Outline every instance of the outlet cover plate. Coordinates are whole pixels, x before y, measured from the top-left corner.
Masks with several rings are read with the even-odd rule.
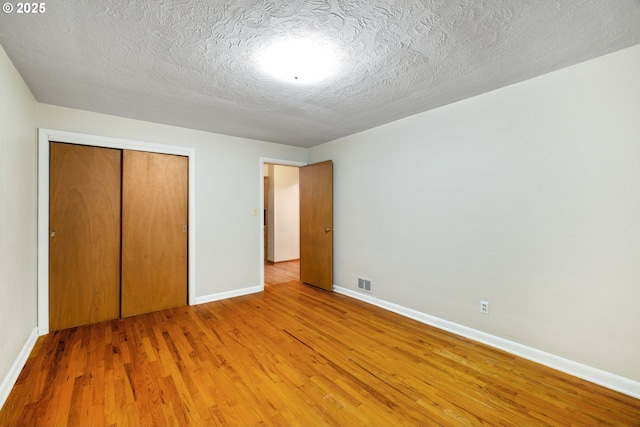
[[[489,302],[485,301],[481,301],[480,304],[480,313],[488,315],[489,313]]]

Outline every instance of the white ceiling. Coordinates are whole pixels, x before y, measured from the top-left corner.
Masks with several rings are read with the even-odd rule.
[[[640,0],[318,0],[296,1],[261,0],[55,0],[46,2],[46,12],[39,14],[0,13],[0,42],[39,102],[238,136],[308,147],[524,80],[640,43]],[[337,72],[327,80],[314,85],[281,82],[263,74],[255,59],[272,41],[291,36],[309,36],[338,45],[341,60]]]

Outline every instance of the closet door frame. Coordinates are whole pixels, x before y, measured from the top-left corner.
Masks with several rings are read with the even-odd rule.
[[[100,136],[40,128],[38,132],[38,198],[37,221],[38,225],[37,234],[38,245],[37,272],[37,323],[39,336],[49,334],[49,184],[50,173],[49,168],[50,141],[109,148],[133,150],[176,155],[188,157],[188,239],[187,243],[188,257],[187,273],[188,277],[188,305],[196,305],[195,250],[195,148],[188,147],[168,145]]]

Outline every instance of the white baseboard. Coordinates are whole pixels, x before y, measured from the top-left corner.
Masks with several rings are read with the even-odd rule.
[[[29,357],[34,347],[38,337],[38,329],[35,327],[8,373],[0,385],[0,409],[1,409],[9,395]]]
[[[640,382],[636,381],[551,354],[540,350],[449,321],[392,303],[339,286],[334,286],[335,292],[345,295],[432,326],[479,342],[563,372],[630,396],[640,400]]]
[[[199,297],[196,297],[196,305],[231,298],[247,295],[264,291],[264,286],[254,286],[246,288],[230,291],[207,295]]]

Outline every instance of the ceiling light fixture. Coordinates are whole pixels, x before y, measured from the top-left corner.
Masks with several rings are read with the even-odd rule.
[[[281,81],[299,84],[311,84],[319,82],[334,74],[338,64],[336,50],[326,43],[320,43],[310,39],[300,38],[278,42],[266,48],[260,53],[259,60],[262,70],[267,74]]]

